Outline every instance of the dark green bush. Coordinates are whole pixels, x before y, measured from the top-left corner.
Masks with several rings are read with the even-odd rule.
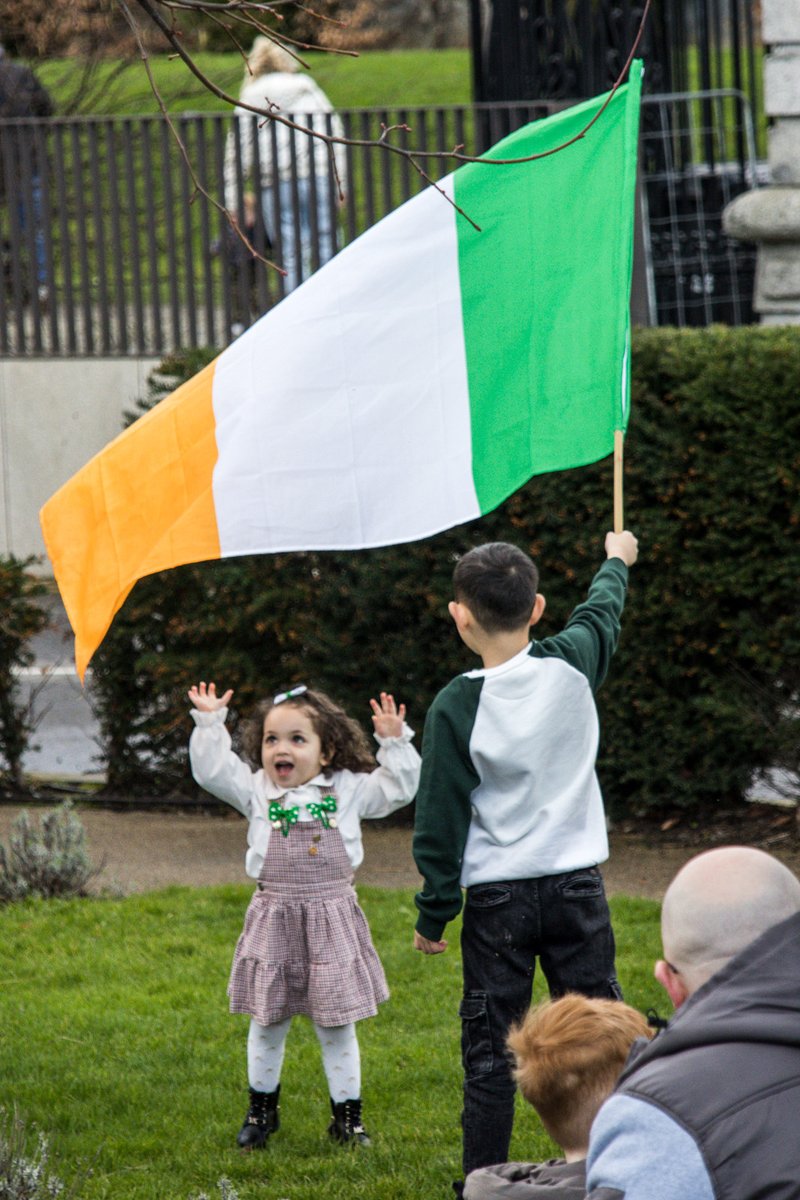
[[[736,804],[754,778],[796,741],[800,628],[796,595],[800,557],[800,332],[790,329],[641,330],[633,343],[633,416],[626,444],[626,522],[640,536],[640,562],[633,571],[620,651],[598,699],[604,732],[599,772],[610,809],[617,814]],[[368,697],[386,687],[407,703],[411,722],[420,733],[428,704],[444,681],[475,663],[456,637],[446,612],[453,561],[480,540],[510,539],[538,560],[549,605],[538,635],[555,633],[581,598],[598,564],[611,518],[612,466],[608,460],[590,467],[536,478],[490,516],[423,542],[367,552],[263,556],[189,566],[140,582],[121,611],[94,662],[111,790],[192,791],[186,764],[187,686],[201,678],[236,688],[234,719],[262,695],[302,680],[327,689],[368,726]]]
[[[22,701],[15,670],[30,665],[33,657],[28,641],[47,624],[46,614],[36,603],[36,598],[45,592],[43,584],[28,573],[33,559],[21,560],[12,557],[0,558],[0,793],[10,785],[15,789],[22,787],[21,761],[34,729],[28,705]]]
[[[752,778],[783,756],[786,740],[800,741],[797,714],[800,653],[800,610],[793,592],[800,562],[800,332],[795,329],[719,329],[648,334],[638,338],[635,364],[637,413],[631,439],[627,482],[634,521],[643,535],[643,563],[635,578],[636,616],[627,626],[621,667],[626,675],[606,696],[606,760],[612,764],[621,793],[633,803],[689,805],[697,801],[737,800]],[[632,762],[621,753],[626,727],[631,733]],[[646,771],[635,759],[643,746]]]

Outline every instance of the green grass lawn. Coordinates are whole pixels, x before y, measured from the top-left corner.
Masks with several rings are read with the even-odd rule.
[[[460,964],[454,927],[448,954],[427,959],[409,948],[415,913],[412,892],[365,889],[360,893],[393,993],[377,1018],[360,1024],[366,1126],[375,1136],[371,1149],[354,1153],[331,1144],[326,1136],[329,1102],[316,1039],[308,1021],[296,1019],[290,1034],[282,1083],[282,1127],[265,1153],[245,1155],[237,1151],[234,1139],[246,1109],[245,1043],[248,1018],[228,1015],[225,991],[228,967],[250,891],[245,886],[208,889],[177,889],[121,899],[29,903],[0,910],[0,1105],[14,1109],[49,1136],[54,1169],[66,1180],[89,1168],[92,1175],[78,1183],[77,1200],[184,1200],[201,1191],[217,1196],[216,1180],[227,1176],[243,1200],[308,1200],[319,1195],[334,1200],[419,1200],[449,1195],[450,1181],[458,1176],[460,1095],[459,1024]],[[651,975],[659,947],[656,903],[619,899],[611,904],[618,943],[618,970],[628,1001],[642,1009],[665,1003]],[[521,1104],[511,1156],[538,1159],[554,1152],[531,1111]]]
[[[471,57],[468,49],[367,51],[355,57],[320,52],[305,54],[303,60],[336,108],[430,106],[471,103]],[[95,63],[84,87],[75,85],[83,67],[74,59],[32,62],[37,74],[52,93],[58,114],[68,113],[79,99],[80,113],[103,115],[155,113],[160,110],[142,61],[130,61],[122,70],[115,60]],[[180,59],[166,55],[154,55],[148,60],[157,86],[171,112],[227,110],[227,104],[206,89]],[[236,98],[244,76],[242,57],[236,53],[199,52],[193,56],[199,68],[220,88]],[[702,86],[696,48],[690,48],[686,59],[690,91]],[[718,68],[723,85],[733,86],[734,68],[731,50],[723,49]],[[756,47],[756,90],[762,89],[762,47]]]
[[[312,74],[337,108],[462,104],[469,103],[471,94],[469,54],[467,50],[405,51],[367,52],[356,58],[320,53],[303,56]],[[90,90],[92,105],[90,110],[99,115],[154,113],[160,111],[142,62],[133,62],[119,74],[116,62],[97,63]],[[171,112],[225,110],[227,106],[190,73],[182,61],[160,54],[149,61],[158,87]],[[221,88],[236,98],[243,78],[243,63],[239,54],[199,53],[195,56],[199,67]],[[75,60],[55,60],[34,65],[40,78],[52,94],[58,113],[64,113],[74,92]]]

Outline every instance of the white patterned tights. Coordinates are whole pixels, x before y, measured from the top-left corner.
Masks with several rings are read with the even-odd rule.
[[[314,1023],[314,1029],[320,1044],[324,1070],[328,1084],[331,1099],[338,1103],[347,1099],[359,1099],[361,1094],[360,1052],[354,1023],[333,1027],[322,1027]],[[255,1090],[268,1093],[275,1091],[280,1081],[286,1040],[291,1022],[291,1017],[284,1021],[266,1027],[251,1019],[247,1046],[249,1086]]]

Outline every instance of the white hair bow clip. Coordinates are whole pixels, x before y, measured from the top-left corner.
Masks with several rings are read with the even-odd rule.
[[[299,685],[284,692],[275,695],[273,699],[273,705],[277,706],[282,703],[305,693],[308,689],[306,685]]]

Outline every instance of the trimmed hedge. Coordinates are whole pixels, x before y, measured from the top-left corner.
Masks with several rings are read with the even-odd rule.
[[[0,557],[0,678],[0,797],[10,789],[14,793],[23,787],[21,762],[33,731],[33,722],[28,704],[20,698],[20,690],[15,671],[31,664],[33,657],[27,642],[47,624],[47,616],[35,601],[45,590],[43,584],[28,573],[33,559],[21,560],[13,557]]]
[[[620,650],[598,699],[603,732],[599,770],[609,809],[616,815],[735,805],[756,775],[797,746],[800,638],[797,596],[800,551],[800,329],[748,328],[638,331],[633,350],[633,415],[626,443],[626,522],[640,538],[640,561],[633,570]],[[476,664],[454,633],[446,610],[453,562],[470,546],[489,540],[512,540],[537,558],[548,605],[539,635],[555,633],[581,598],[603,555],[602,544],[611,520],[612,465],[609,459],[587,468],[536,478],[493,514],[425,542],[359,553],[314,553],[243,558],[181,568],[138,583],[94,660],[95,688],[108,759],[110,791],[194,791],[187,769],[187,687],[200,678],[236,688],[235,709],[244,713],[261,696],[303,680],[328,690],[369,727],[368,698],[385,687],[407,703],[411,722],[420,733],[432,695],[455,673]],[[180,377],[179,359],[166,372]]]

